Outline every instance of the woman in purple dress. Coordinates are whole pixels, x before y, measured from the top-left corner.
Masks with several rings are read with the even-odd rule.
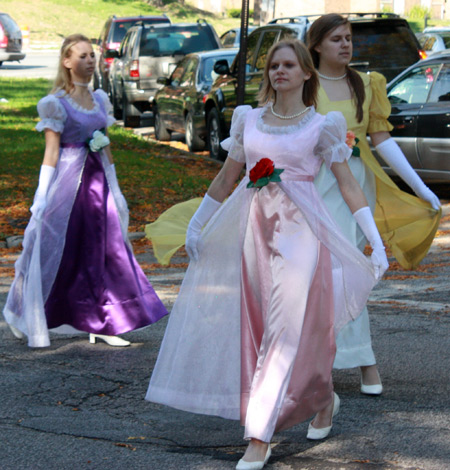
[[[22,254],[16,263],[15,277],[4,310],[5,319],[17,337],[27,336],[29,347],[44,347],[50,344],[48,331],[57,328],[59,332],[82,331],[90,333],[90,342],[94,343],[99,338],[113,346],[126,346],[131,343],[115,336],[152,324],[168,313],[137,263],[127,237],[128,219],[127,205],[118,185],[108,138],[104,130],[114,122],[108,97],[102,90],[91,91],[88,85],[94,72],[95,56],[90,41],[84,36],[77,34],[66,37],[61,49],[58,72],[52,92],[38,103],[38,110],[41,120],[36,128],[45,131],[46,146],[37,189],[31,210],[32,216],[25,231]]]

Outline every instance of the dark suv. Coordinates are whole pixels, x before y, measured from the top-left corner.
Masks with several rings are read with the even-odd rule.
[[[22,52],[22,34],[20,29],[16,22],[12,19],[10,15],[6,13],[0,13],[0,67],[4,61],[18,61],[25,58],[25,53]]]
[[[138,23],[143,24],[170,24],[171,22],[167,16],[144,16],[122,17],[110,16],[102,29],[100,36],[97,42],[96,57],[97,55],[96,65],[96,69],[94,73],[94,88],[101,88],[109,93],[108,87],[109,79],[109,70],[113,60],[109,52],[118,50],[123,39],[130,28]]]
[[[188,53],[217,49],[221,46],[220,40],[213,27],[204,20],[200,20],[196,23],[183,23],[167,25],[140,25],[130,28],[121,44],[119,51],[114,54],[116,57],[111,68],[110,79],[110,86],[115,117],[122,115],[126,127],[139,127],[141,114],[151,110],[152,102],[155,92],[164,86],[156,81],[160,77],[169,77],[180,60]]]
[[[419,44],[407,21],[394,14],[376,13],[368,13],[352,14],[343,14],[351,21],[353,37],[353,62],[349,65],[363,72],[374,71],[382,73],[388,81],[412,64],[425,57],[421,53]],[[266,25],[256,29],[248,36],[247,47],[245,92],[245,103],[256,107],[258,92],[262,83],[263,71],[268,51],[274,43],[284,39],[299,39],[305,42],[310,24],[321,15],[275,19]],[[236,58],[230,68],[224,63],[218,62],[214,70],[222,75],[214,83],[205,105],[205,115],[207,126],[207,138],[211,157],[224,160],[226,153],[220,146],[220,141],[228,136],[232,114],[236,105],[237,70],[238,58]]]

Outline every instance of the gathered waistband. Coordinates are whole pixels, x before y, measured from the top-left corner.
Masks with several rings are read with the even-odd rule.
[[[284,177],[284,175],[279,176],[281,177],[282,182],[285,181],[300,181],[313,182],[315,178],[314,176],[310,175],[300,175],[289,177]],[[247,174],[246,172],[246,176],[249,176],[248,172]]]
[[[84,142],[77,142],[75,143],[62,143],[61,142],[60,147],[65,148],[81,148],[89,146]]]

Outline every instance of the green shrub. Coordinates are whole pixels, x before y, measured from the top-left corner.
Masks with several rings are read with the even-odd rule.
[[[413,19],[424,19],[427,15],[430,19],[431,15],[431,9],[429,8],[424,7],[420,5],[414,5],[411,9],[407,14],[406,16]]]
[[[233,8],[226,10],[228,17],[233,18],[240,18],[241,16],[241,9],[236,8]],[[253,10],[249,10],[249,18],[253,17]]]

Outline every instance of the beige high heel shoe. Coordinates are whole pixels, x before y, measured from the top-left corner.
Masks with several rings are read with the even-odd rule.
[[[109,345],[115,347],[125,347],[130,345],[131,343],[128,341],[116,336],[100,335],[96,334],[89,334],[89,341],[92,345],[96,343],[96,339],[100,339],[107,343]]]

